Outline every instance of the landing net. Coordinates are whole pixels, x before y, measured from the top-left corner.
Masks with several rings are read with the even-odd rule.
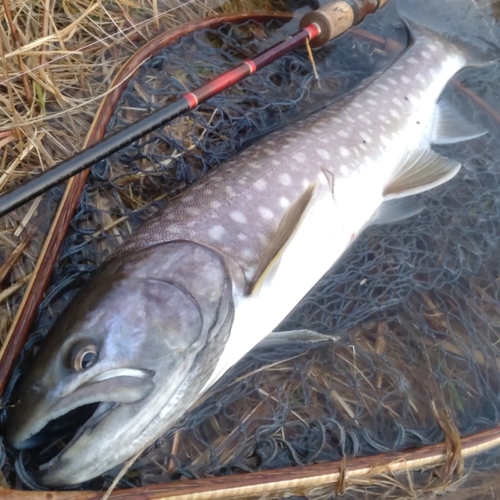
[[[212,389],[200,406],[189,413],[170,433],[155,443],[124,475],[120,488],[191,478],[269,469],[378,454],[441,442],[452,429],[465,436],[500,425],[500,138],[496,121],[456,84],[461,81],[499,112],[498,85],[499,65],[464,73],[447,88],[446,94],[469,119],[496,132],[463,144],[438,148],[438,152],[464,163],[454,180],[421,196],[427,210],[404,223],[368,228],[340,262],[326,275],[278,328],[282,330],[305,328],[334,336],[338,339],[315,348],[288,346],[251,352]],[[128,236],[186,186],[265,133],[323,107],[387,64],[397,55],[381,42],[389,38],[406,45],[406,31],[390,6],[362,24],[373,36],[354,32],[314,53],[320,80],[314,80],[306,50],[288,55],[192,112],[94,167],[68,234],[26,352],[41,340],[59,313],[89,275]],[[116,108],[108,133],[130,124],[242,60],[248,59],[294,28],[294,24],[246,22],[198,32],[155,54],[134,76]],[[10,484],[21,487],[17,474],[25,478],[48,455],[20,453],[7,449],[3,471]],[[110,484],[113,473],[83,486],[94,489]],[[487,471],[497,466],[495,457],[480,462]],[[12,383],[2,405],[15,402]],[[14,381],[25,367],[22,362],[15,372]]]

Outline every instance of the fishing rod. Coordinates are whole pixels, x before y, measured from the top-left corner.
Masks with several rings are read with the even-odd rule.
[[[300,22],[300,30],[286,40],[277,44],[258,55],[254,59],[245,61],[235,68],[231,69],[195,90],[182,95],[178,100],[154,112],[145,118],[85,149],[68,159],[63,161],[10,192],[0,196],[0,216],[4,215],[102,160],[183,114],[194,109],[200,104],[234,85],[275,60],[307,42],[313,47],[320,47],[345,32],[351,27],[358,24],[368,15],[386,4],[389,0],[337,0],[303,16]]]

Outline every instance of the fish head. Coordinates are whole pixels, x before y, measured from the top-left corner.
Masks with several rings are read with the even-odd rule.
[[[118,256],[103,266],[74,298],[50,331],[19,389],[17,402],[9,412],[6,428],[6,438],[15,448],[24,449],[45,444],[66,433],[70,440],[60,453],[41,467],[38,481],[48,486],[77,484],[103,473],[126,460],[149,444],[177,420],[200,395],[201,390],[214,367],[229,335],[233,316],[231,283],[222,258],[211,249],[189,242],[179,241],[157,245]]]

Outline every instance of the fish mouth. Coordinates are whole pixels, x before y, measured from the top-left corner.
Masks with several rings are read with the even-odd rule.
[[[14,407],[10,418],[7,423],[6,438],[15,449],[33,449],[36,460],[40,464],[37,479],[43,483],[43,475],[60,460],[61,455],[77,441],[84,433],[92,432],[114,411],[121,406],[134,403],[147,397],[155,387],[153,379],[155,372],[147,369],[126,368],[122,369],[112,369],[97,375],[77,388],[69,394],[59,398],[51,397],[50,393],[36,399],[33,407],[34,398],[27,397]]]
[[[38,433],[45,442],[47,437],[52,436],[51,443],[47,446],[42,447],[36,446],[40,451],[38,458],[40,463],[37,478],[42,484],[44,481],[44,472],[49,471],[59,460],[62,454],[87,431],[95,428],[115,409],[121,405],[118,403],[101,402],[76,408],[74,411],[83,410],[87,417],[78,416],[79,424],[70,426],[64,425],[66,433],[56,436],[45,431],[55,424],[54,423],[69,416],[71,412],[64,414],[53,420],[43,429]]]

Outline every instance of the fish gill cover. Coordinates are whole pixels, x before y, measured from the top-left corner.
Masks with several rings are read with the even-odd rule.
[[[339,341],[309,350],[292,346],[254,351],[237,364],[181,422],[133,465],[120,483],[121,488],[179,479],[266,469],[368,455],[440,442],[445,438],[443,415],[449,415],[462,437],[500,425],[500,136],[497,122],[454,83],[445,92],[469,119],[489,129],[491,134],[460,145],[441,147],[438,151],[464,163],[456,179],[421,197],[427,210],[404,223],[368,228],[338,265],[327,274],[280,326],[281,330],[306,328],[341,337]],[[405,45],[407,32],[391,6],[368,19],[362,27],[376,36],[353,32],[314,54],[320,80],[315,81],[305,49],[284,57],[232,89],[94,167],[67,236],[30,340],[2,401],[3,408],[15,402],[15,387],[33,349],[83,282],[117,245],[188,183],[226,159],[243,146],[271,130],[315,110],[353,88],[360,80],[387,66],[396,54],[380,41],[391,38]],[[278,38],[283,22],[258,23],[251,21],[236,25],[226,24],[216,29],[202,30],[155,54],[134,76],[116,108],[108,134],[136,120],[239,61],[249,58]],[[7,448],[2,470],[10,485],[34,487],[29,472],[48,459],[60,443],[28,455]],[[459,79],[499,112],[498,81],[500,70],[498,65],[463,73]],[[94,489],[110,483],[110,475],[84,485]],[[497,468],[496,459],[484,460],[484,467]]]

